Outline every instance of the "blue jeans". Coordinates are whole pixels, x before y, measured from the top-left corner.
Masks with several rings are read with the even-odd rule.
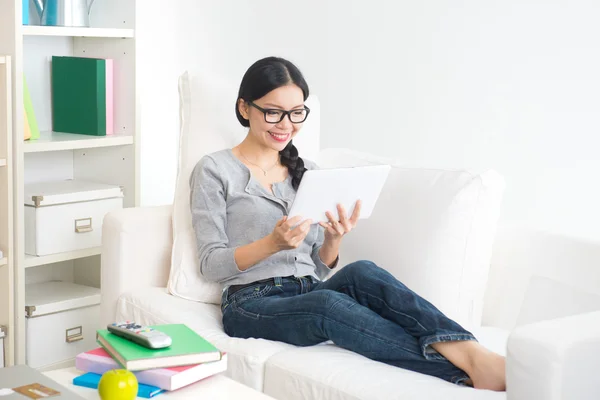
[[[229,295],[229,289],[224,291],[221,306],[225,331],[230,336],[242,338],[259,338],[290,343],[299,346],[309,346],[330,340],[338,346],[355,352],[371,359],[406,369],[434,376],[456,384],[463,384],[469,376],[429,346],[436,342],[476,340],[472,334],[447,317],[433,305],[412,291],[386,271],[369,261],[358,261],[347,266],[327,280],[322,282],[310,277],[276,277],[273,282],[252,284]]]

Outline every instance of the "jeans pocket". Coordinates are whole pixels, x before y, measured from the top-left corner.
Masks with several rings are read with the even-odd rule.
[[[259,285],[252,286],[241,290],[233,295],[234,301],[238,304],[248,300],[260,298],[266,296],[270,292],[274,285],[268,284],[257,284]]]
[[[250,301],[257,300],[263,297],[267,296],[274,286],[270,284],[260,284],[240,291],[240,296],[238,297],[234,296],[234,310],[243,316],[248,317],[255,319],[259,319],[259,314],[251,312],[244,308],[244,304]]]

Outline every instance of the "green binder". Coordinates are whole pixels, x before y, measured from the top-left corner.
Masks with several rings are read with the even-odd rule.
[[[104,59],[86,58],[82,57],[52,56],[52,105],[53,131],[101,136],[105,136],[107,132],[106,85],[106,63]]]

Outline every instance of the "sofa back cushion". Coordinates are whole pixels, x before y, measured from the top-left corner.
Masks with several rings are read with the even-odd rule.
[[[319,167],[350,166],[376,164],[389,164],[393,166],[371,218],[360,221],[355,230],[344,239],[340,256],[341,265],[360,259],[369,259],[390,272],[410,288],[428,300],[450,317],[467,327],[477,327],[481,325],[483,303],[496,229],[504,186],[504,179],[494,171],[475,173],[467,171],[404,167],[393,160],[342,149],[323,150],[319,158]]]
[[[219,304],[222,288],[220,284],[208,282],[201,275],[197,253],[195,236],[191,220],[189,179],[195,165],[204,155],[227,148],[232,148],[244,139],[248,129],[241,126],[235,115],[235,105],[237,97],[238,86],[215,75],[208,76],[186,72],[179,77],[180,123],[178,170],[173,210],[173,248],[168,288],[171,294],[190,300]],[[299,151],[300,155],[314,160],[317,156],[319,147],[319,100],[312,95],[305,104],[312,110],[310,115],[294,142]]]

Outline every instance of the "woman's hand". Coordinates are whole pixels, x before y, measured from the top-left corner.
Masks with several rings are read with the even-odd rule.
[[[360,214],[361,206],[361,202],[359,199],[356,203],[354,210],[350,218],[347,217],[345,208],[340,204],[338,204],[337,209],[339,217],[339,221],[335,220],[332,213],[327,210],[326,214],[329,222],[319,222],[319,225],[325,228],[325,240],[330,241],[342,240],[340,239],[352,230],[357,224]]]
[[[288,220],[286,215],[278,221],[273,231],[269,236],[272,243],[278,251],[298,248],[302,242],[303,242],[310,230],[311,220],[307,220],[292,229],[290,229],[301,221],[302,217],[298,216]]]

